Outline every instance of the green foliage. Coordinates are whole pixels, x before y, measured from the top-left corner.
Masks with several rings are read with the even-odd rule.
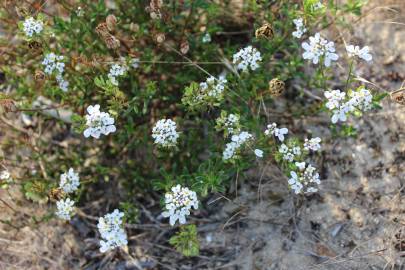
[[[198,256],[199,254],[199,247],[200,247],[197,234],[197,229],[195,225],[185,225],[187,226],[182,226],[180,227],[180,231],[170,238],[169,243],[175,247],[177,251],[188,257],[193,256]]]
[[[43,203],[47,202],[48,198],[47,196],[48,190],[48,185],[44,182],[40,180],[34,180],[30,181],[26,181],[22,186],[24,194],[26,198],[39,203]]]

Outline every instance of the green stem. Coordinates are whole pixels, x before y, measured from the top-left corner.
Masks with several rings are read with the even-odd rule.
[[[345,87],[345,91],[347,91],[348,85],[351,78],[351,75],[354,63],[354,60],[352,60],[350,64],[349,72],[346,82]]]

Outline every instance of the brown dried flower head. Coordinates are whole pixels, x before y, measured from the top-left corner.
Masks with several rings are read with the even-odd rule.
[[[40,82],[44,81],[45,79],[45,74],[44,72],[40,70],[36,70],[34,76],[35,81]]]
[[[155,38],[156,42],[160,44],[164,42],[165,40],[165,34],[163,33],[157,33],[155,36]]]
[[[117,23],[117,19],[113,14],[112,16],[111,14],[107,16],[106,20],[106,24],[109,31],[114,31],[115,27]]]
[[[273,78],[269,83],[269,91],[272,96],[279,96],[284,92],[285,88],[285,83],[281,80],[277,78]]]
[[[54,188],[50,190],[48,194],[49,199],[54,202],[54,201],[58,201],[64,198],[66,195],[63,191],[62,189],[58,188]]]
[[[187,53],[189,50],[189,45],[188,41],[183,41],[180,46],[180,50],[182,54],[187,54]]]
[[[37,51],[41,51],[42,49],[42,43],[41,43],[37,41],[30,41],[28,44],[28,48],[33,51],[35,52]]]
[[[16,111],[16,108],[14,100],[7,98],[0,100],[0,109],[1,113],[6,112],[12,112]]]
[[[391,94],[391,99],[395,102],[402,105],[405,105],[405,88],[400,88],[402,89],[397,90],[392,93]]]
[[[107,35],[111,35],[109,34],[109,30],[106,22],[103,22],[99,24],[98,25],[95,30],[97,34],[101,36],[103,38],[107,36]]]
[[[106,37],[105,37],[104,41],[109,49],[116,49],[120,47],[120,41],[114,36],[110,34]]]
[[[267,23],[265,23],[265,24],[256,30],[255,34],[256,38],[266,38],[270,39],[274,36],[274,32],[272,27],[271,24]]]

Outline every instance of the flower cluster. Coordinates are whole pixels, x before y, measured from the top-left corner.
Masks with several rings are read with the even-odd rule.
[[[109,72],[108,77],[110,81],[113,85],[118,86],[118,81],[116,77],[125,75],[126,71],[127,71],[127,67],[119,65],[120,64],[113,64],[110,68]]]
[[[186,223],[186,216],[190,215],[191,208],[198,209],[198,201],[197,196],[195,192],[186,187],[182,187],[181,185],[177,185],[171,188],[171,192],[165,193],[165,211],[161,214],[165,217],[169,217],[169,222],[172,226],[176,223],[177,219],[181,225]]]
[[[309,43],[305,42],[302,43],[302,46],[305,51],[303,54],[304,59],[312,60],[313,64],[317,64],[320,60],[322,58],[326,67],[330,66],[332,61],[338,60],[339,56],[335,52],[335,47],[334,42],[328,41],[320,36],[320,33],[316,33],[315,36],[309,37]]]
[[[227,143],[225,149],[223,153],[223,160],[228,160],[233,158],[236,156],[237,152],[241,147],[244,144],[253,138],[253,136],[249,133],[245,131],[232,135],[230,143]]]
[[[299,146],[295,146],[289,147],[285,144],[282,144],[279,149],[279,151],[282,155],[283,160],[286,160],[290,162],[294,161],[295,157],[301,155],[301,149]]]
[[[320,141],[321,143],[321,138],[317,137],[315,138],[307,139],[307,138],[305,139],[304,148],[305,150],[310,151],[315,151],[313,152],[320,150],[321,148]]]
[[[291,189],[297,194],[302,193],[300,192],[304,191],[304,193],[312,193],[317,191],[318,189],[314,186],[315,184],[319,185],[320,183],[319,175],[316,171],[316,168],[309,164],[306,166],[305,162],[296,162],[296,166],[299,168],[298,173],[294,171],[290,172],[291,177],[288,181],[288,183]]]
[[[303,22],[303,19],[301,18],[297,18],[299,19],[294,19],[293,22],[294,23],[296,27],[296,31],[293,32],[292,35],[297,38],[301,38],[303,34],[307,31]]]
[[[369,52],[369,48],[370,47],[366,46],[361,49],[360,48],[359,46],[349,45],[345,47],[349,57],[353,57],[355,56],[364,60],[368,62],[372,60],[372,56]]]
[[[280,141],[284,141],[284,135],[288,134],[288,129],[286,128],[277,128],[277,124],[275,123],[273,123],[268,125],[266,130],[265,131],[265,135],[268,136],[273,135],[277,137]]]
[[[152,137],[155,141],[155,144],[157,144],[163,147],[171,147],[176,145],[179,137],[179,133],[176,130],[177,127],[175,122],[173,120],[169,119],[160,119],[155,125],[152,130]]]
[[[223,99],[225,87],[227,80],[221,76],[217,79],[212,76],[207,78],[205,82],[202,82],[198,84],[194,82],[188,87],[186,87],[182,100],[183,103],[191,108],[203,108],[207,106],[218,106]]]
[[[70,198],[66,198],[65,200],[62,199],[56,202],[57,209],[56,214],[60,219],[66,220],[70,220],[74,210],[74,200],[73,202]]]
[[[78,188],[80,184],[80,179],[78,173],[75,172],[73,168],[70,168],[66,174],[66,172],[62,174],[61,173],[60,179],[59,188],[63,190],[66,193],[70,193],[75,192]]]
[[[243,49],[242,49],[237,53],[233,55],[233,64],[235,64],[238,70],[242,70],[244,72],[248,71],[249,68],[253,71],[257,69],[259,66],[258,62],[262,61],[261,55],[259,51],[251,46],[249,46]]]
[[[44,72],[49,75],[53,74],[55,71],[56,75],[56,79],[59,84],[60,89],[65,92],[68,90],[69,82],[68,82],[63,78],[63,74],[65,66],[65,65],[66,64],[61,61],[65,58],[61,55],[57,55],[51,52],[52,53],[47,54],[41,64],[45,66]]]
[[[212,77],[207,78],[206,82],[204,82],[200,83],[201,99],[204,99],[205,96],[207,96],[214,99],[219,100],[222,95],[223,92],[227,81],[224,77],[219,77],[219,79],[215,79],[215,78],[211,76]]]
[[[116,209],[111,213],[107,214],[103,217],[100,217],[98,222],[97,227],[103,240],[100,240],[100,252],[104,253],[109,250],[119,247],[123,246],[128,245],[127,236],[122,224],[123,223],[122,218],[124,217],[124,213],[119,211],[120,210]]]
[[[87,138],[91,136],[97,139],[99,138],[101,134],[107,135],[116,131],[116,128],[114,124],[114,118],[111,117],[109,113],[104,112],[100,112],[100,105],[96,104],[98,105],[91,106],[93,105],[88,106],[87,110],[88,114],[86,116],[86,124],[87,128],[85,129],[83,134]]]
[[[240,118],[239,115],[235,114],[229,114],[225,120],[223,124],[229,134],[233,134],[237,132],[239,132],[240,126],[239,122]]]
[[[25,20],[23,23],[23,30],[28,37],[32,37],[34,34],[38,34],[42,32],[43,28],[43,22],[39,20],[36,20],[32,17],[30,17],[26,19]]]
[[[339,90],[326,91],[324,94],[327,99],[325,106],[332,112],[332,117],[331,119],[332,123],[336,123],[339,121],[343,122],[347,120],[347,115],[356,111],[356,110],[365,111],[371,109],[371,105],[373,96],[370,91],[362,87],[355,91],[350,92],[348,96],[343,92]]]

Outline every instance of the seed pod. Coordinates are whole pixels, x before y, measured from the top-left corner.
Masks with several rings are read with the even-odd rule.
[[[44,81],[45,79],[45,74],[44,72],[40,70],[36,70],[34,76],[35,81],[40,82]]]
[[[120,47],[120,41],[114,36],[110,34],[109,35],[105,37],[104,41],[109,49],[116,49]]]
[[[269,91],[272,96],[279,96],[284,92],[285,88],[285,83],[279,79],[277,78],[273,78],[269,83]]]
[[[108,15],[106,19],[106,24],[109,31],[114,31],[117,21],[116,17],[113,15]]]
[[[164,42],[165,40],[165,34],[163,33],[157,33],[155,36],[155,38],[156,42],[160,44]]]
[[[272,27],[271,24],[267,23],[265,23],[265,24],[256,30],[255,34],[256,38],[266,38],[270,39],[274,36],[274,32]]]
[[[405,105],[405,88],[401,88],[401,89],[395,91],[391,93],[391,99],[395,102],[402,105]]]
[[[182,54],[187,54],[187,53],[189,50],[189,45],[188,41],[183,41],[180,46],[180,50]]]

